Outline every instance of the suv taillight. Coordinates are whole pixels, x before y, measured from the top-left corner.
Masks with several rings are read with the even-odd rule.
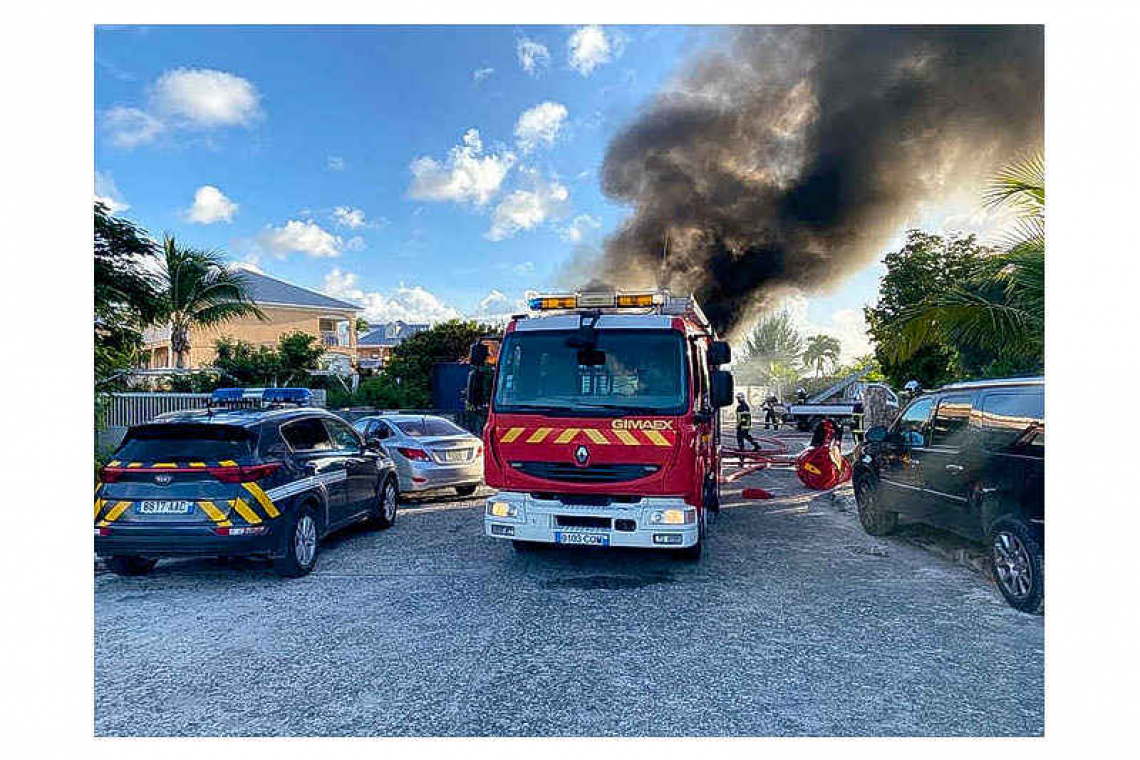
[[[257,465],[207,468],[209,472],[221,482],[232,483],[254,482],[269,476],[282,466],[282,462],[271,462]]]
[[[118,481],[123,472],[122,468],[104,466],[100,471],[99,479],[104,483],[113,483]]]

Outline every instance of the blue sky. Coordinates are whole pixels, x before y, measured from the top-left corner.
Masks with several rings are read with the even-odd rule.
[[[95,192],[154,234],[169,232],[195,246],[223,249],[229,257],[295,283],[362,303],[369,320],[423,319],[510,312],[526,290],[551,287],[579,246],[597,246],[628,212],[601,194],[597,173],[609,139],[693,52],[719,33],[714,27],[259,27],[101,27],[95,32]],[[865,350],[859,308],[874,297],[880,268],[873,263],[832,294],[794,299],[791,305],[808,328],[840,336],[848,356]]]

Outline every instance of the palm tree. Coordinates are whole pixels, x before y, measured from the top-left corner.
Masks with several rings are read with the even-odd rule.
[[[799,378],[794,365],[803,351],[803,339],[790,314],[785,310],[764,317],[755,325],[745,342],[742,353],[744,358],[739,373],[741,385],[752,376],[765,384],[774,387],[776,395],[781,397],[784,386],[795,383]]]
[[[805,366],[814,369],[817,377],[822,376],[825,368],[829,366],[832,367],[837,366],[841,349],[841,345],[837,338],[824,334],[817,334],[808,338],[806,347],[802,355],[802,360]]]
[[[158,279],[161,293],[161,320],[169,323],[171,347],[177,368],[185,368],[185,358],[190,349],[190,331],[192,327],[205,327],[217,325],[236,318],[251,316],[264,320],[265,316],[254,303],[247,290],[245,278],[239,270],[229,269],[219,253],[180,246],[173,237],[165,236],[161,253],[161,267]]]
[[[1008,207],[1019,217],[1014,229],[1006,234],[999,251],[982,259],[976,271],[965,281],[941,293],[933,293],[903,315],[899,327],[899,340],[893,344],[895,360],[904,361],[926,345],[946,344],[983,350],[1013,360],[1031,363],[1044,361],[1044,269],[1045,265],[1044,212],[1044,161],[1040,153],[1006,166],[991,181],[983,196],[989,208]]]

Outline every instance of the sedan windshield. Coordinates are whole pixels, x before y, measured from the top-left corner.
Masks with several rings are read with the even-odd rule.
[[[681,414],[687,401],[684,342],[680,333],[670,330],[598,330],[595,346],[583,348],[576,339],[577,331],[513,332],[507,337],[501,355],[494,405],[498,412],[550,412],[562,410],[587,414],[613,414],[636,413]]]

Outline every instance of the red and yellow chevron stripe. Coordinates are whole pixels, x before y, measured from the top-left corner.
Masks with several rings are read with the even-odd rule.
[[[590,428],[568,427],[561,430],[546,426],[533,428],[523,427],[510,427],[503,430],[499,438],[499,443],[539,444],[543,443],[566,444],[584,442],[600,445],[640,446],[645,445],[668,447],[674,445],[675,434],[672,430],[604,428]]]

